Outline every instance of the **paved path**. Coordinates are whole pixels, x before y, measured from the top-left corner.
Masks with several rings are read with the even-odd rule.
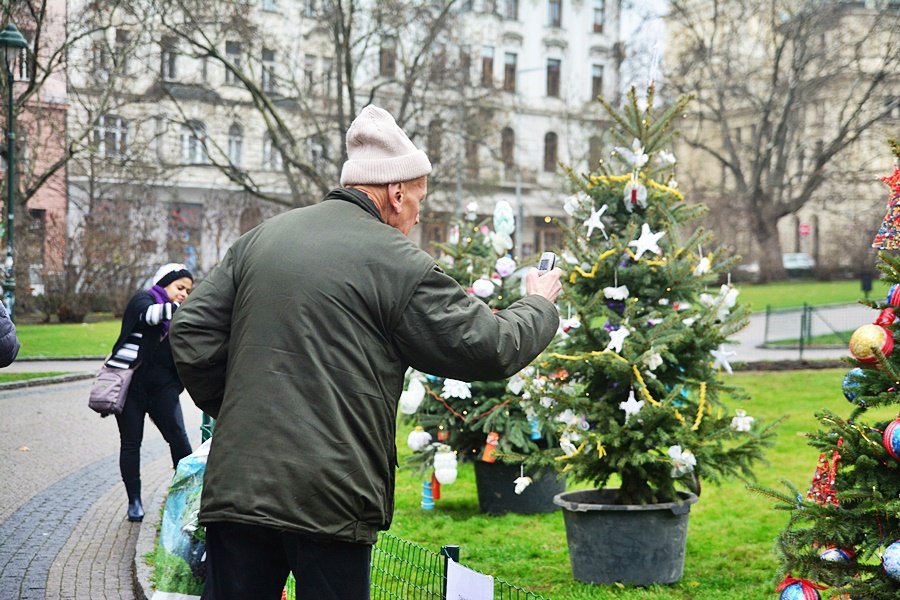
[[[118,474],[118,433],[114,419],[102,419],[86,407],[89,380],[31,388],[0,391],[0,600],[26,599],[129,600],[135,598],[135,563],[143,560],[135,551],[142,528],[153,526],[130,523],[125,517],[126,496]],[[148,516],[160,507],[152,502],[171,480],[172,470],[168,449],[157,430],[148,421],[142,453],[142,476]],[[185,395],[182,400],[186,423],[193,445],[199,444],[200,413]]]

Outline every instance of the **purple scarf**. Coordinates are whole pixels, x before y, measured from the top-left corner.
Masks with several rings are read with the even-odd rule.
[[[171,302],[165,289],[158,285],[155,285],[147,290],[157,303],[163,304]],[[164,336],[169,332],[170,320],[163,320],[161,323]]]

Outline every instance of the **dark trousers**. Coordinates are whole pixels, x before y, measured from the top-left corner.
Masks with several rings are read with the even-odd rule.
[[[320,541],[296,534],[260,526],[229,522],[214,522],[206,525],[206,581],[201,600],[279,600],[289,572],[293,572],[296,582],[297,600],[365,600],[369,599],[371,545],[342,542]]]
[[[136,377],[132,381],[122,413],[116,416],[121,441],[119,463],[122,478],[129,495],[140,495],[140,452],[144,430],[145,416],[149,416],[169,445],[173,466],[177,466],[178,461],[190,454],[192,450],[185,429],[179,397],[182,388],[179,383],[157,386],[147,385]]]

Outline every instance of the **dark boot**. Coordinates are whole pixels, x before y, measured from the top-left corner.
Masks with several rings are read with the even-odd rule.
[[[140,496],[140,483],[139,481],[135,484],[126,484],[126,489],[128,497],[127,519],[132,522],[141,522],[144,516],[144,512]]]

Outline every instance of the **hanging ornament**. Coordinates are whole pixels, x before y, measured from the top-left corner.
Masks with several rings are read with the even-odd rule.
[[[494,230],[501,234],[512,235],[516,229],[514,213],[512,208],[508,202],[501,200],[496,203],[493,215],[493,222]]]
[[[517,495],[521,495],[529,485],[533,482],[532,478],[528,477],[524,475],[524,467],[520,465],[520,476],[513,481],[515,486],[514,490]]]
[[[699,262],[697,266],[693,271],[693,275],[698,277],[703,275],[707,273],[711,270],[711,260],[707,257],[702,257]]]
[[[465,211],[465,219],[469,221],[474,221],[477,219],[478,203],[474,201],[472,201],[466,204]]]
[[[847,563],[852,562],[855,557],[855,552],[850,549],[839,548],[831,545],[820,553],[819,558],[824,561],[828,562]]]
[[[625,338],[631,333],[626,327],[622,326],[617,329],[610,332],[610,341],[605,349],[614,351],[617,353],[621,353]]]
[[[634,390],[630,390],[627,401],[621,402],[619,404],[619,408],[625,412],[625,419],[626,423],[629,421],[630,417],[639,413],[644,405],[644,400],[637,401],[635,395]]]
[[[441,395],[445,398],[452,398],[467,399],[472,397],[471,390],[471,384],[461,381],[447,378],[444,381]]]
[[[473,294],[480,298],[485,298],[491,296],[495,290],[495,285],[488,277],[481,277],[472,284]]]
[[[735,356],[737,352],[726,350],[723,344],[716,350],[712,350],[711,353],[715,360],[713,361],[712,369],[716,369],[721,366],[727,373],[732,374],[733,372],[732,368],[728,360],[729,356]]]
[[[735,409],[736,416],[731,419],[731,428],[738,432],[748,432],[750,431],[755,420],[755,418],[747,415],[743,409]]]
[[[900,284],[893,284],[889,289],[886,298],[886,302],[890,305],[895,307],[900,306]]]
[[[603,233],[604,237],[608,239],[605,231],[605,227],[600,217],[605,213],[608,208],[608,205],[604,205],[598,210],[593,210],[592,208],[591,214],[588,219],[583,222],[583,225],[587,227],[588,229],[586,236],[589,240],[594,229],[599,229]]]
[[[895,322],[896,318],[893,308],[886,308],[880,311],[879,315],[874,322],[874,324],[879,325],[883,327],[889,327]]]
[[[580,207],[588,202],[590,198],[584,191],[580,191],[577,193],[564,199],[563,210],[570,216],[574,216],[574,214]]]
[[[639,169],[648,163],[649,157],[643,150],[640,140],[635,137],[630,148],[616,146],[613,150],[630,166],[635,169]]]
[[[603,288],[605,298],[613,300],[622,301],[626,300],[629,297],[630,293],[626,285],[619,286],[617,278],[617,269],[614,273],[614,286],[607,287]]]
[[[626,185],[624,190],[623,199],[627,212],[632,213],[635,207],[638,206],[643,209],[647,207],[647,188],[642,184],[640,184],[633,174],[631,179]]]
[[[455,482],[457,478],[457,454],[451,450],[442,450],[435,453],[433,462],[434,466],[434,476],[440,484],[449,485]]]
[[[511,275],[517,269],[517,264],[515,260],[508,256],[504,256],[499,258],[498,258],[495,264],[495,270],[501,277],[505,278]]]
[[[839,506],[835,485],[837,469],[841,458],[839,449],[842,445],[842,438],[839,438],[837,446],[839,447],[832,452],[832,459],[830,464],[824,452],[820,454],[810,487],[807,493],[807,499],[821,505],[829,504],[835,506]]]
[[[861,385],[861,381],[865,376],[865,372],[860,367],[855,367],[847,372],[844,377],[842,383],[842,390],[845,397],[849,402],[855,402],[858,396],[858,390]],[[865,405],[865,402],[861,400],[860,405]]]
[[[499,441],[499,433],[492,431],[487,436],[481,459],[484,462],[492,463],[496,461],[495,454]]]
[[[432,492],[432,487],[430,481],[424,481],[422,487],[421,508],[424,510],[433,510],[435,505],[434,504],[434,500]]]
[[[690,450],[686,449],[682,450],[681,445],[674,445],[668,448],[667,453],[672,462],[672,466],[671,477],[677,478],[693,471],[697,463],[696,458]]]
[[[887,210],[882,223],[872,243],[872,247],[881,250],[895,250],[900,249],[900,166],[897,166],[891,176],[880,178],[891,188]]]
[[[854,358],[865,364],[876,363],[878,359],[876,349],[880,350],[883,355],[887,356],[891,354],[894,345],[893,334],[882,326],[874,324],[865,324],[855,330],[850,339],[849,349]]]
[[[407,440],[408,447],[414,452],[419,452],[423,450],[431,443],[432,437],[429,433],[424,430],[421,426],[417,426],[414,430],[409,433]]]
[[[645,252],[649,251],[658,255],[662,253],[658,245],[658,240],[664,236],[667,232],[663,231],[655,233],[651,231],[648,224],[644,222],[639,238],[628,243],[629,246],[635,246],[635,252],[634,261],[638,261]]]
[[[542,437],[538,420],[536,417],[529,417],[528,420],[530,427],[530,439],[534,441],[542,439]]]
[[[900,539],[887,546],[882,556],[882,564],[885,572],[888,577],[896,582],[900,582]]]
[[[425,396],[425,389],[421,381],[416,377],[411,377],[407,390],[402,392],[399,401],[399,410],[404,414],[410,415],[415,414]]]
[[[449,432],[442,424],[438,429],[436,437],[439,442],[446,442],[449,438]]]
[[[827,589],[824,585],[817,584],[805,579],[793,578],[788,574],[775,590],[781,592],[778,600],[821,600],[821,596],[817,590]]]
[[[886,428],[883,435],[883,444],[888,453],[896,460],[900,461],[900,418],[897,418],[890,423]]]

